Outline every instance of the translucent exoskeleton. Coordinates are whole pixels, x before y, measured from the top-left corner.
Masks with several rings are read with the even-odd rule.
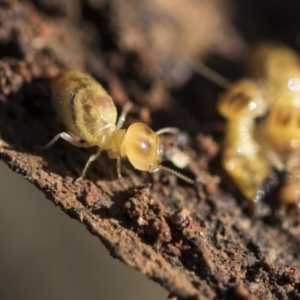
[[[255,139],[255,119],[265,114],[267,110],[268,106],[264,98],[263,90],[254,82],[250,80],[241,80],[231,85],[219,99],[217,106],[219,112],[226,120],[225,134],[222,149],[222,164],[224,168],[234,181],[242,193],[249,199],[254,199],[255,195],[269,175],[271,171],[270,163],[266,159],[259,144]]]
[[[159,134],[172,133],[176,130],[173,128],[165,128],[155,132],[145,124],[141,123],[135,123],[129,126],[127,130],[122,128],[127,114],[130,108],[129,104],[125,105],[117,122],[117,111],[113,100],[105,90],[94,78],[87,74],[76,70],[64,70],[54,79],[51,86],[53,107],[57,115],[68,131],[82,140],[83,142],[79,141],[66,132],[58,133],[47,145],[38,148],[47,148],[51,146],[60,138],[61,138],[77,147],[82,147],[86,148],[96,146],[98,147],[98,151],[89,158],[78,181],[84,177],[89,166],[94,160],[98,158],[102,151],[107,151],[110,158],[117,160],[117,174],[121,180],[121,159],[126,157],[135,168],[142,171],[153,172],[163,169],[171,172],[182,179],[192,183],[194,182],[185,176],[175,171],[161,165],[164,150],[160,141]]]

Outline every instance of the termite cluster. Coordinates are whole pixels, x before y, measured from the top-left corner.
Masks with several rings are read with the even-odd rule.
[[[297,53],[285,46],[273,43],[263,43],[254,48],[251,56],[249,73],[250,79],[244,79],[230,85],[219,99],[217,105],[218,112],[226,119],[226,124],[222,155],[222,165],[245,197],[251,200],[257,201],[264,197],[266,192],[265,185],[274,172],[286,174],[286,180],[279,193],[279,199],[281,203],[298,205],[300,201],[300,79],[300,60]],[[257,124],[257,119],[263,117],[262,121]]]

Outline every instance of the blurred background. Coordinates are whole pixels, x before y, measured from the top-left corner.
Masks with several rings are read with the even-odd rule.
[[[4,163],[0,162],[0,286],[0,299],[29,299],[33,300],[38,299],[62,299],[66,300],[89,299],[129,300],[142,299],[167,299],[167,292],[157,284],[149,280],[141,274],[112,258],[99,240],[88,232],[83,225],[65,215],[59,207],[55,207],[51,202],[46,200],[43,194],[21,176],[11,171]]]

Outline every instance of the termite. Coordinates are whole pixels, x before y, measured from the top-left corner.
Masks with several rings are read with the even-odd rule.
[[[246,199],[257,202],[265,195],[264,183],[270,175],[271,171],[271,164],[266,158],[260,142],[256,140],[255,132],[256,130],[256,119],[264,116],[267,112],[269,105],[265,97],[265,90],[256,80],[250,79],[243,79],[232,83],[228,80],[207,67],[201,64],[199,68],[197,68],[197,72],[220,87],[225,89],[223,93],[219,96],[217,103],[217,111],[226,121],[224,131],[224,136],[221,148],[221,165],[243,195]]]
[[[52,98],[52,104],[55,112],[68,131],[83,141],[82,143],[68,133],[64,132],[57,134],[47,145],[37,148],[42,149],[50,148],[60,137],[75,146],[86,148],[96,146],[98,147],[97,152],[90,156],[80,176],[77,181],[83,179],[91,163],[98,158],[102,151],[107,151],[109,158],[117,160],[117,170],[118,178],[122,180],[121,169],[121,159],[127,157],[129,161],[135,169],[152,173],[161,170],[165,170],[192,184],[194,181],[180,173],[161,164],[164,151],[159,135],[167,133],[175,133],[179,131],[175,128],[171,127],[164,128],[155,132],[145,124],[141,123],[134,123],[129,126],[127,130],[122,128],[127,114],[130,108],[130,104],[125,105],[121,114],[117,122],[117,112],[116,107],[112,99],[103,87],[94,78],[87,74],[80,71],[72,70],[64,70],[51,82]]]
[[[254,82],[250,80],[240,80],[231,85],[218,100],[217,107],[218,111],[226,120],[226,125],[224,133],[223,148],[221,161],[224,168],[247,199],[254,199],[262,184],[267,178],[271,171],[270,165],[266,159],[259,144],[255,139],[254,132],[256,123],[255,119],[265,114],[268,107],[264,98],[263,90]]]

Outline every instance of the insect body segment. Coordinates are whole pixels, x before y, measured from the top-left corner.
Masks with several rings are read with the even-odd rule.
[[[98,146],[105,150],[107,141],[106,137],[116,130],[115,124],[117,119],[117,111],[112,99],[98,82],[90,76],[82,72],[71,70],[62,71],[53,81],[52,88],[52,104],[57,115],[67,129],[85,141],[91,146]]]
[[[271,81],[276,78],[280,78],[283,71],[288,70],[294,69],[296,70],[299,66],[299,60],[296,52],[286,46],[275,43],[269,42],[263,42],[254,47],[251,54],[249,68],[251,76],[255,78],[264,78]]]
[[[299,154],[300,146],[300,59],[296,52],[284,46],[268,43],[263,43],[254,50],[253,57],[253,61],[256,66],[256,75],[260,75],[258,78],[265,83],[267,92],[266,96],[271,105],[269,115],[266,120],[266,134],[270,148],[278,155],[285,165],[295,153]]]
[[[121,150],[120,154],[124,157],[128,157],[129,160],[134,167],[139,170],[153,172],[157,171],[162,160],[163,152],[163,148],[158,135],[150,129],[147,125],[140,123],[133,123],[128,129],[123,139],[121,146]]]
[[[225,93],[220,98],[218,102],[218,111],[227,120],[223,145],[222,164],[225,169],[234,181],[243,194],[249,199],[253,199],[256,193],[270,173],[270,165],[266,160],[262,153],[259,145],[255,140],[254,136],[255,122],[256,118],[265,114],[268,106],[263,96],[262,90],[253,81],[247,80],[241,80],[231,85]]]
[[[300,199],[300,164],[299,160],[300,158],[298,156],[298,163],[293,166],[292,167],[292,168],[288,170],[288,176],[286,176],[285,184],[284,185],[281,189],[279,193],[279,198],[287,204],[297,204],[299,207]]]
[[[52,100],[53,106],[56,113],[67,129],[84,142],[80,142],[75,138],[65,132],[58,134],[45,146],[39,148],[47,148],[52,146],[60,137],[78,147],[87,147],[98,146],[98,151],[89,158],[79,179],[83,178],[91,162],[95,160],[100,155],[102,151],[107,151],[110,158],[117,159],[117,169],[118,177],[121,178],[121,157],[127,157],[135,169],[143,171],[154,172],[160,169],[168,170],[184,180],[191,182],[191,180],[183,175],[162,166],[163,148],[159,138],[159,134],[172,131],[168,128],[164,129],[156,133],[146,125],[141,123],[135,123],[129,126],[127,130],[119,128],[123,125],[129,106],[125,105],[122,113],[116,125],[117,117],[117,111],[112,99],[100,84],[93,78],[87,74],[73,70],[64,70],[53,80],[52,87],[53,95]]]
[[[270,145],[283,161],[287,161],[290,155],[296,152],[300,154],[300,67],[298,74],[293,73],[289,75],[293,77],[286,78],[282,78],[282,89],[278,89],[277,93],[272,98],[273,104],[270,110],[269,116],[266,122],[266,129]],[[293,85],[292,89],[289,85]]]

